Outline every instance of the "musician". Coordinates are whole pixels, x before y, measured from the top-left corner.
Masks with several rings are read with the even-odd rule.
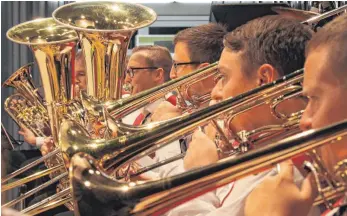
[[[212,92],[212,100],[219,101],[233,97],[260,86],[274,81],[282,76],[302,68],[305,60],[304,52],[306,42],[311,38],[312,32],[309,28],[295,21],[277,16],[266,16],[251,21],[244,25],[227,34],[224,39],[224,43],[225,47],[219,61],[220,78]],[[200,214],[203,215],[243,215],[244,202],[247,196],[255,186],[261,182],[266,175],[275,175],[275,170],[268,170],[253,176],[246,177],[193,200],[172,210],[169,215],[179,215],[183,212],[187,212],[194,209],[192,215]],[[224,155],[218,153],[215,143],[206,135],[200,131],[196,131],[190,144],[184,159],[184,170],[188,170],[193,168],[207,165],[215,162]],[[230,125],[225,125],[234,131],[251,130],[258,128],[265,125],[281,124],[282,123],[271,115],[269,107],[261,106],[234,118]],[[286,104],[282,109],[283,112],[290,112],[299,109],[304,106],[304,101],[298,100],[294,103]],[[218,202],[208,200],[206,195],[211,196],[212,193],[218,196]]]
[[[40,149],[42,155],[45,155],[51,151],[52,151],[53,147],[53,142],[52,137],[36,137],[29,129],[24,126],[21,126],[21,130],[18,133],[23,136],[25,142]],[[86,76],[85,71],[85,61],[83,57],[83,53],[80,49],[76,54],[75,62],[76,84],[75,91],[75,95],[79,95],[77,94],[82,90],[86,90],[87,84]]]
[[[347,91],[347,16],[346,14],[339,17],[327,24],[315,34],[309,43],[306,52],[306,57],[303,88],[303,92],[309,101],[300,123],[301,129],[306,130],[320,128],[347,119],[347,103],[346,99]],[[306,215],[311,206],[316,195],[316,184],[312,182],[312,175],[307,176],[302,186],[298,188],[293,182],[292,176],[293,170],[293,164],[289,162],[281,163],[281,170],[279,174],[275,176],[266,178],[262,183],[257,186],[247,198],[245,210],[245,215],[276,215],[280,216],[293,215]],[[337,162],[347,158],[347,141],[341,141],[327,146],[321,147],[318,152],[327,168],[331,173],[335,173],[333,167]],[[338,200],[336,208],[323,214],[327,216],[334,215],[347,215],[347,194]],[[340,209],[337,205],[341,205]]]
[[[199,69],[203,68],[219,60],[223,47],[223,37],[227,32],[226,27],[215,23],[211,23],[185,29],[177,33],[174,39],[174,59],[170,74],[170,79],[175,79],[181,77]],[[171,103],[164,102],[157,108],[151,118],[154,121],[159,121],[168,119],[181,114],[181,110],[177,107],[174,107]],[[200,96],[209,92],[210,92],[214,85],[214,80],[208,79],[196,84],[191,90],[194,95]]]
[[[139,93],[143,91],[160,85],[169,80],[170,80],[170,72],[172,65],[172,60],[170,52],[167,48],[155,45],[148,46],[141,46],[133,48],[127,67],[126,76],[126,80],[128,80],[132,87],[131,95]],[[163,98],[135,111],[129,115],[125,116],[122,120],[124,123],[132,125],[140,125],[146,123],[147,120],[160,103],[166,100]],[[147,166],[158,161],[167,159],[180,153],[179,143],[172,143],[156,152],[152,157],[145,157],[137,161],[141,166]],[[160,169],[156,169],[152,172],[148,172],[143,176],[147,176],[144,178],[157,178],[168,170],[172,169],[173,164],[169,164]]]

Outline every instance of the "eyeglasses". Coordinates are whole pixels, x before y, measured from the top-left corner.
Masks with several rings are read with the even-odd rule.
[[[158,69],[158,67],[138,67],[136,68],[128,68],[126,71],[126,73],[130,76],[128,77],[133,78],[134,76],[135,70],[139,70],[152,69]]]
[[[177,62],[173,61],[173,65],[172,65],[177,72],[177,67],[181,65],[185,65],[196,64],[201,64],[201,62],[194,61],[190,62]]]

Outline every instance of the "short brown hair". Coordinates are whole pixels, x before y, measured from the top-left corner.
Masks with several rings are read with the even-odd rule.
[[[192,61],[197,61],[203,63],[205,62],[209,63],[213,63],[219,60],[221,54],[224,47],[223,44],[223,40],[224,36],[227,32],[226,27],[220,24],[212,23],[208,23],[210,24],[206,24],[190,28],[185,29],[177,33],[174,39],[174,46],[179,42],[183,42],[187,44],[189,51],[189,56]]]
[[[170,79],[170,73],[172,65],[172,58],[170,53],[168,49],[165,47],[160,46],[156,45],[143,45],[145,46],[140,46],[133,48],[132,53],[133,54],[140,52],[144,52],[145,54],[146,60],[149,65],[149,66],[154,67],[162,68],[164,71],[164,77],[165,81],[171,80]]]
[[[327,47],[329,54],[331,57],[332,66],[335,67],[333,71],[345,73],[347,70],[347,13],[336,18],[332,21],[327,24],[316,33],[308,44],[306,50],[306,57],[311,52],[320,47]],[[344,74],[345,77],[347,74]]]
[[[256,68],[266,63],[271,64],[281,75],[285,75],[295,71],[296,70],[303,68],[305,60],[305,46],[312,36],[313,31],[308,27],[293,20],[276,15],[271,16],[266,16],[252,20],[229,33],[225,37],[224,42],[225,46],[235,52],[243,52],[243,66],[247,72],[253,71]]]

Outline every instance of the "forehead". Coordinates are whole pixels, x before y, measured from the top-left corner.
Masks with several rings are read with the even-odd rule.
[[[147,58],[144,52],[140,51],[141,52],[137,52],[130,56],[128,64],[128,67],[147,67],[149,66],[147,60]]]
[[[234,52],[230,49],[228,48],[224,48],[221,55],[219,62],[219,68],[238,68],[242,68],[242,52]]]
[[[331,65],[329,59],[329,51],[326,47],[322,47],[311,51],[310,52],[306,59],[304,69],[305,69],[304,76],[303,88],[305,92],[326,87],[327,86],[336,85],[336,77],[332,70]]]
[[[188,61],[190,60],[189,53],[189,49],[187,43],[183,42],[179,42],[175,45],[174,52],[174,60],[177,61]]]

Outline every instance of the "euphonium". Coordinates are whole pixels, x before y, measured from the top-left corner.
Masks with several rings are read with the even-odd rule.
[[[40,162],[45,161],[48,168],[48,170],[41,171],[35,174],[8,185],[2,186],[2,190],[7,190],[11,188],[25,183],[32,180],[49,174],[52,180],[28,192],[17,199],[6,204],[6,206],[13,205],[21,199],[25,198],[30,195],[54,182],[60,181],[58,190],[64,190],[68,185],[66,174],[66,170],[63,165],[64,161],[62,159],[58,149],[58,131],[61,115],[65,114],[71,116],[76,113],[68,113],[79,106],[72,104],[71,80],[74,56],[78,39],[76,33],[72,30],[58,24],[51,18],[39,19],[23,23],[11,28],[7,33],[7,37],[14,42],[21,44],[28,45],[31,49],[34,55],[40,71],[45,98],[45,104],[49,121],[49,125],[56,150],[43,157],[43,158],[28,165],[24,170],[29,168]],[[66,203],[69,208],[72,208],[71,204]],[[68,198],[68,193],[62,197]],[[79,112],[78,117],[83,117]],[[37,214],[34,210],[31,214]],[[51,208],[56,205],[50,205]]]
[[[12,87],[16,89],[16,93],[7,98],[4,105],[6,111],[11,117],[19,126],[23,125],[33,132],[36,136],[40,136],[42,137],[49,136],[50,130],[49,121],[47,117],[47,111],[43,103],[43,98],[39,95],[38,90],[35,86],[31,76],[31,72],[33,64],[34,63],[30,63],[20,68],[14,73],[4,82],[2,86]]]
[[[225,159],[205,167],[194,169],[184,173],[155,181],[141,182],[132,182],[128,183],[113,180],[103,173],[100,168],[100,163],[85,153],[79,153],[72,158],[69,175],[72,187],[75,206],[75,215],[80,215],[87,216],[96,214],[101,215],[160,215],[182,203],[192,199],[202,194],[220,187],[245,176],[258,173],[266,169],[272,168],[276,164],[307,152],[314,152],[315,149],[325,145],[333,145],[341,141],[345,141],[347,134],[347,120],[321,129],[306,131],[246,153],[238,157]],[[325,173],[317,171],[324,165],[320,162],[305,162],[306,167],[310,169],[318,181],[324,180],[322,185],[318,182],[319,195],[315,200],[314,205],[338,198],[344,195],[347,189],[346,169],[347,165],[347,158],[336,164],[334,173],[328,178],[320,178]]]

